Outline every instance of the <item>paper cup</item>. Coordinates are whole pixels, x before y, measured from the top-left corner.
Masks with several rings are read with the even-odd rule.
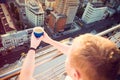
[[[33,27],[33,32],[36,38],[40,38],[43,34],[43,29],[40,27],[35,27],[34,29]]]

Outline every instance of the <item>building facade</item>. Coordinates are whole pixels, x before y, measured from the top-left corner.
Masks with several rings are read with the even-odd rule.
[[[65,26],[67,17],[65,15],[57,14],[53,12],[51,12],[51,14],[49,16],[48,26],[52,29],[53,32],[57,32],[64,31]]]
[[[53,8],[55,4],[55,0],[45,0],[45,5],[47,10],[48,9],[53,10]]]
[[[55,0],[54,9],[54,11],[60,14],[63,14],[63,10],[66,3],[65,4],[65,0]]]
[[[67,16],[67,20],[66,24],[68,24],[72,22],[73,22],[75,16],[78,8],[79,6],[79,0],[56,0],[55,3],[54,7],[54,11],[58,13],[58,14],[62,14]]]
[[[26,42],[28,41],[27,34],[27,33],[23,31],[24,32],[20,32],[12,34],[2,35],[2,43],[5,49],[6,48],[10,48],[14,46],[14,47],[17,46],[22,45]]]
[[[103,4],[101,3],[88,3],[86,8],[82,16],[82,20],[87,24],[97,21],[102,20],[106,11],[107,11],[107,7],[103,6]]]
[[[0,40],[1,44],[0,42],[0,47],[4,47],[6,49],[8,49],[12,47],[16,47],[24,44],[25,43],[29,43],[30,37],[32,32],[32,28],[29,29],[28,29],[21,31],[15,32],[17,33],[7,34],[1,35]],[[1,45],[2,45],[3,46],[1,46]],[[0,49],[1,51],[1,48]]]
[[[33,0],[32,1],[30,0],[26,0],[25,2],[26,6],[25,11],[26,9],[26,15],[28,19],[28,22],[33,26],[40,26],[44,25],[44,12],[42,8],[41,4],[40,4]]]
[[[63,10],[63,15],[64,13],[67,17],[67,24],[74,22],[73,21],[79,6],[79,0],[66,0],[66,2],[64,3],[66,3]]]
[[[72,23],[75,17],[79,4],[79,0],[55,0],[54,5],[53,3],[53,8],[54,12],[53,10],[50,15],[47,19],[49,20],[47,20],[48,24],[47,22],[48,26],[52,29],[52,31],[56,33],[57,32],[64,31],[65,25],[68,24]]]

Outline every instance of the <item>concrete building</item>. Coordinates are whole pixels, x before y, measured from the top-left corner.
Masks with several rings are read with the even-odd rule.
[[[5,31],[5,33],[11,33],[16,31],[16,28],[10,14],[9,13],[7,8],[6,5],[2,3],[1,5],[0,3],[0,20],[1,18],[0,22],[1,20],[0,24],[1,22],[1,27],[4,27],[0,29],[3,31]]]
[[[44,25],[44,12],[42,7],[40,3],[39,3],[34,0],[26,0],[25,2],[26,6],[26,10],[25,8],[26,12],[26,15],[28,19],[28,22],[33,26],[40,26]]]
[[[55,4],[55,0],[45,0],[45,3],[46,9],[53,10],[53,8]]]
[[[46,22],[48,22],[48,26],[52,29],[53,32],[57,32],[64,31],[65,25],[68,24],[72,23],[76,14],[79,4],[79,0],[55,0],[55,4],[54,2],[53,7],[54,11],[52,12],[51,13],[49,17],[48,17]]]
[[[52,12],[51,13],[49,16],[48,25],[52,30],[54,32],[64,31],[64,29],[66,22],[67,17],[64,15],[59,14]]]
[[[9,49],[9,48],[19,46],[25,44],[23,43],[28,43],[29,39],[28,35],[29,37],[29,35],[27,30],[23,30],[25,31],[20,31],[15,33],[2,35],[1,38],[2,44],[4,48]]]
[[[84,7],[88,5],[86,4],[90,2],[91,3],[103,3],[103,0],[80,0],[80,4],[83,8]]]
[[[65,4],[65,0],[55,0],[54,9],[54,11],[60,14],[63,14],[63,10],[66,3]]]
[[[54,11],[58,13],[58,14],[62,14],[67,16],[67,20],[66,24],[68,24],[72,22],[73,22],[75,16],[79,5],[79,0],[56,0],[55,3],[54,7]]]
[[[66,2],[64,3],[66,3],[63,10],[63,15],[64,13],[67,17],[67,24],[74,22],[73,21],[79,6],[79,0],[66,0]]]
[[[101,3],[88,3],[86,8],[83,14],[82,19],[86,24],[87,24],[97,21],[102,20],[107,9],[107,7],[106,7]]]
[[[26,27],[25,23],[26,25],[28,21],[27,20],[25,9],[25,0],[16,0],[16,4],[15,4],[17,7],[17,11],[18,9],[20,21],[24,27],[24,30],[26,28],[25,25]]]

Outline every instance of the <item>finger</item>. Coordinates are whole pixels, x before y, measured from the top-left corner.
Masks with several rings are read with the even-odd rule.
[[[32,31],[31,37],[32,35],[32,38],[36,38],[33,32]]]

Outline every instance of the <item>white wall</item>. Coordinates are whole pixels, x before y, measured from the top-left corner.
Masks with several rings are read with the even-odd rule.
[[[97,8],[91,7],[93,6],[89,3],[88,3],[86,8],[83,14],[82,19],[82,20],[88,24],[89,23],[90,23],[101,20],[103,18],[104,14],[107,9],[107,7],[101,7]]]

